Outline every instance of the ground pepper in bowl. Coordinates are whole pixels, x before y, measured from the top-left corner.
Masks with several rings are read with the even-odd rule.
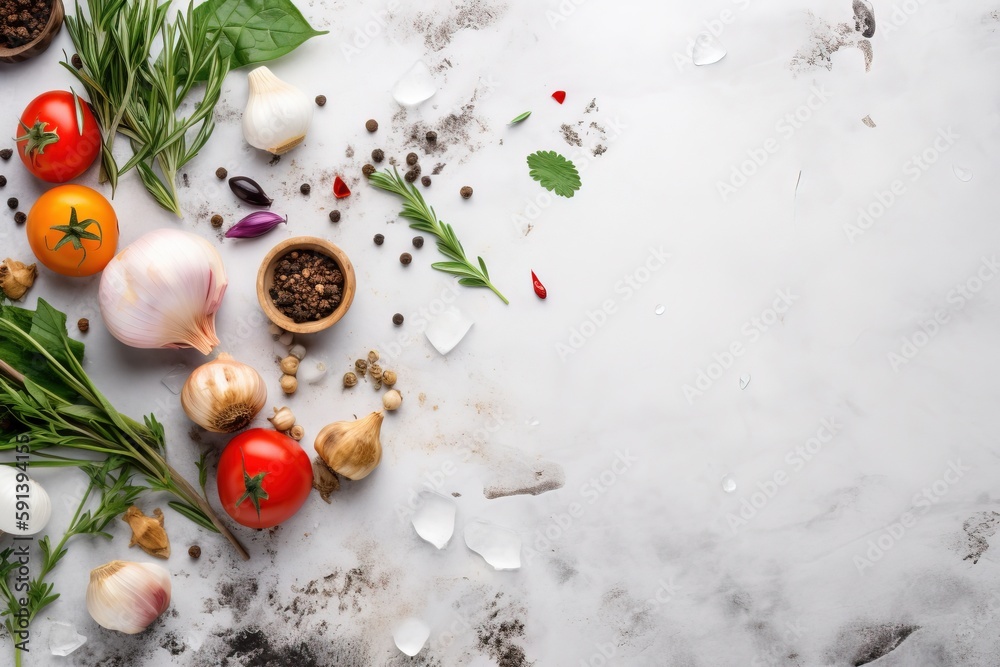
[[[296,250],[283,255],[275,265],[273,284],[269,290],[269,295],[278,310],[283,314],[298,323],[320,320],[330,315],[341,302],[344,278],[336,262],[328,256],[311,250]]]

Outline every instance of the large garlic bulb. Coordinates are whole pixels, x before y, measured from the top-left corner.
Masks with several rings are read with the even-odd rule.
[[[157,564],[119,561],[113,561],[92,571],[86,595],[87,609],[94,620],[102,627],[128,634],[136,634],[143,631],[169,607],[171,596],[171,583],[169,571]]]
[[[252,367],[237,361],[223,352],[218,358],[195,369],[188,378],[181,393],[181,401],[184,411],[191,420],[206,430],[219,433],[232,433],[248,426],[264,406],[267,399],[266,385],[259,373]]]
[[[367,476],[379,465],[382,455],[382,448],[380,440],[380,430],[384,414],[378,410],[359,420],[335,422],[324,427],[319,433],[314,444],[315,450],[330,468],[337,473],[353,480],[359,480]]]
[[[219,342],[215,329],[215,313],[219,308],[228,283],[222,259],[212,245],[193,233],[166,228],[147,233],[118,253],[103,271],[99,290],[101,312],[108,329],[116,339],[130,346],[140,348],[194,348],[207,355]]]
[[[8,533],[18,535],[33,535],[45,528],[51,516],[51,499],[42,486],[30,478],[20,469],[0,465],[0,533]]]
[[[277,155],[288,152],[304,140],[312,118],[312,103],[302,91],[276,77],[265,65],[257,68],[248,74],[249,94],[243,117],[243,131],[245,139],[250,145]]]

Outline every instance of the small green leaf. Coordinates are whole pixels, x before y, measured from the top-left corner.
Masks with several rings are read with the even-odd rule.
[[[508,125],[514,125],[519,123],[527,119],[531,115],[532,111],[527,111],[517,116],[508,123]]]
[[[573,163],[561,155],[552,151],[539,151],[528,156],[527,161],[530,170],[529,175],[546,189],[560,196],[570,198],[582,185],[578,171]]]

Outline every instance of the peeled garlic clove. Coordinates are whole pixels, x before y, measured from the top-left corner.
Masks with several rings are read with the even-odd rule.
[[[243,117],[243,133],[248,144],[276,155],[284,154],[302,142],[308,130],[312,116],[312,103],[302,91],[278,78],[266,67],[262,65],[248,74],[249,94],[247,105]]]
[[[124,344],[139,348],[194,348],[207,355],[219,342],[215,329],[215,315],[221,304],[228,282],[222,259],[213,246],[193,233],[162,227],[144,235],[118,253],[103,271],[99,293],[101,313],[110,333]]]
[[[318,434],[314,446],[316,451],[331,469],[337,473],[353,480],[360,480],[372,472],[381,461],[382,451],[380,440],[380,429],[383,419],[382,411],[377,411],[359,420],[337,422],[327,425]]]
[[[25,472],[8,466],[0,466],[0,533],[8,533],[16,535],[33,535],[44,529],[51,516],[51,499],[42,486],[29,478]],[[20,506],[24,509],[19,509],[18,502],[27,503]]]
[[[218,358],[199,367],[191,373],[181,392],[181,401],[184,411],[191,420],[206,430],[219,433],[232,433],[248,426],[264,406],[267,399],[266,385],[263,379],[255,369],[234,359],[229,354],[221,353]]]
[[[389,411],[393,411],[399,408],[402,402],[402,398],[401,393],[397,390],[393,389],[383,394],[383,404],[385,409]]]
[[[171,583],[169,571],[157,564],[113,561],[92,571],[86,597],[88,611],[93,619],[104,628],[128,634],[136,634],[143,631],[169,607],[171,595]]]
[[[170,546],[169,539],[164,527],[164,515],[158,507],[154,512],[153,517],[146,516],[138,507],[133,505],[122,515],[122,520],[128,524],[132,530],[132,537],[128,547],[137,545],[148,554],[155,557],[166,559],[170,557]]]

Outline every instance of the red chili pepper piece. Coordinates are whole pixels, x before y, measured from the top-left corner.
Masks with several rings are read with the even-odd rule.
[[[556,100],[559,104],[563,104],[565,100],[566,96],[566,91],[557,91],[552,94],[552,98]]]
[[[547,295],[547,291],[546,289],[539,280],[532,270],[531,274],[533,285],[534,290],[537,296],[541,299],[545,299]]]
[[[338,199],[347,197],[352,193],[340,176],[336,176],[333,186],[333,192]]]

